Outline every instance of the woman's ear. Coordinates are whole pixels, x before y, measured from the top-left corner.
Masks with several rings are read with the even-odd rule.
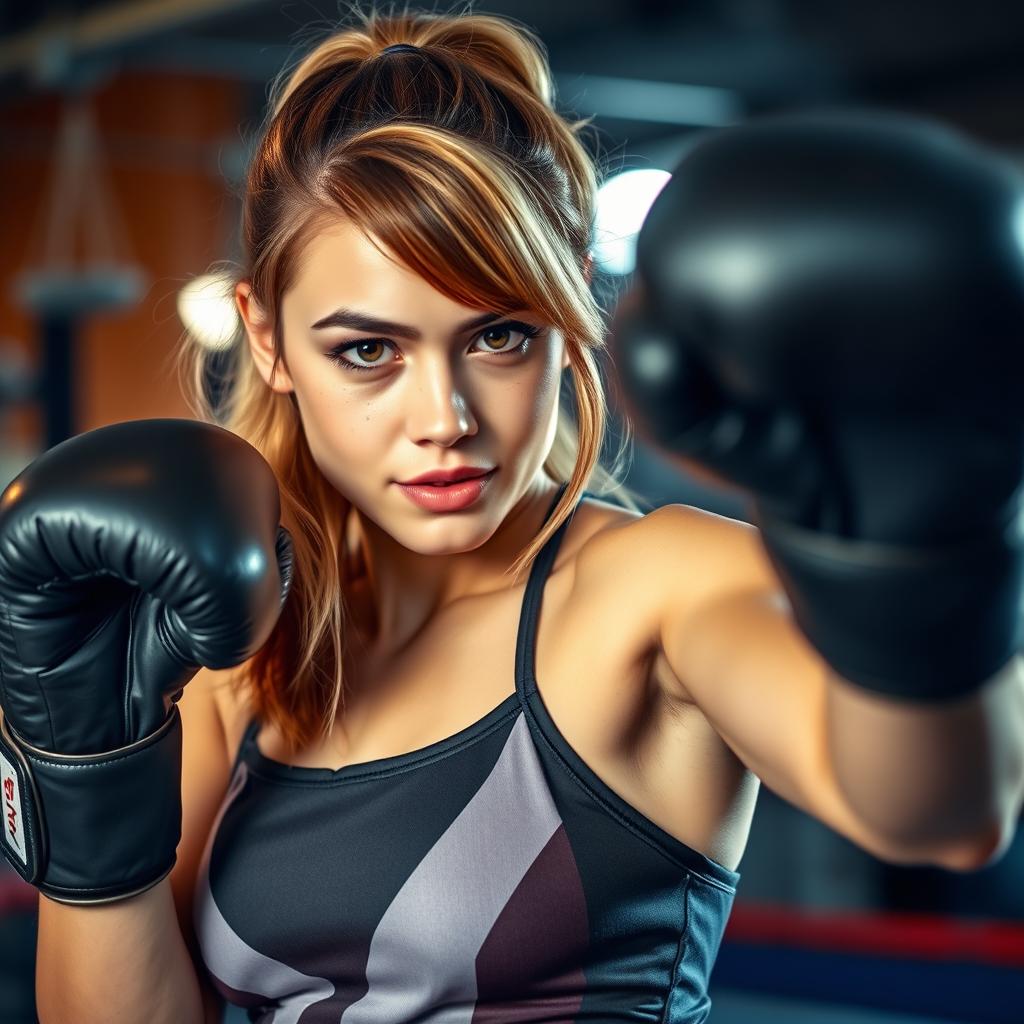
[[[288,393],[293,391],[294,387],[282,356],[274,369],[274,343],[272,326],[268,324],[262,310],[253,296],[251,287],[248,282],[241,281],[236,284],[234,295],[236,305],[243,324],[252,355],[260,374],[271,389],[278,393]]]

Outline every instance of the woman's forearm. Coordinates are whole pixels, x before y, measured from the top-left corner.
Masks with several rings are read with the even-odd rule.
[[[829,745],[836,777],[852,807],[873,827],[897,841],[948,844],[951,863],[981,864],[1005,848],[1011,838],[1024,797],[1024,661],[1018,655],[980,689],[967,698],[949,704],[897,701],[862,689],[834,674],[829,679],[828,702]]]
[[[205,1013],[195,968],[191,959],[174,910],[170,879],[166,878],[141,894],[108,904],[74,905],[57,903],[44,896],[40,896],[36,970],[36,994],[38,1015],[43,1024],[107,1024],[112,1021],[121,1024],[202,1024]]]

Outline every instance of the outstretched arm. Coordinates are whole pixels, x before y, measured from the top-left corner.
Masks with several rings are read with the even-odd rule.
[[[1001,855],[1011,843],[1024,799],[1024,661],[1016,654],[1007,665],[970,695],[950,705],[921,705],[891,700],[858,687],[829,671],[827,713],[828,744],[836,776],[847,797],[863,818],[890,835],[912,841],[951,843],[952,867],[981,868]]]
[[[627,407],[643,433],[667,454],[695,464],[751,495],[754,529],[659,509],[646,529],[662,546],[650,565],[663,579],[662,646],[679,682],[751,768],[774,772],[801,797],[833,802],[872,838],[955,867],[982,866],[1006,848],[1024,796],[1024,712],[1019,653],[1024,643],[1024,423],[1018,391],[1024,368],[1023,248],[1011,229],[1024,198],[1024,178],[1000,156],[935,123],[902,116],[836,112],[769,118],[715,132],[691,148],[651,208],[638,240],[635,284],[616,311],[612,344]]]
[[[631,563],[645,580],[652,642],[659,646],[674,675],[661,678],[666,701],[696,704],[740,760],[774,792],[877,857],[894,863],[931,864],[954,870],[973,870],[988,862],[1008,845],[1024,794],[1024,684],[1021,673],[1008,671],[953,706],[909,704],[872,695],[841,679],[811,645],[793,619],[789,603],[753,526],[685,505],[665,505],[627,527]],[[586,586],[622,557],[617,541],[599,536],[581,552],[576,585]]]

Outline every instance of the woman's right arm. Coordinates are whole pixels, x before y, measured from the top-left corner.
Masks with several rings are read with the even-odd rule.
[[[227,786],[233,752],[227,749],[221,706],[228,706],[227,672],[202,669],[186,687],[178,705],[182,720],[182,832],[174,868],[168,877],[138,896],[108,904],[73,906],[40,897],[36,982],[37,1010],[41,1024],[135,1024],[221,1024],[225,1005],[203,969],[192,924],[192,905],[197,873],[205,844]]]
[[[36,1004],[40,1024],[144,1024],[211,1024],[221,1017],[205,1017],[197,975],[176,918],[169,877],[137,896],[107,904],[77,905],[58,903],[40,894],[36,979]]]
[[[191,925],[180,926],[173,868],[181,856],[182,893],[193,890],[197,862],[228,780],[228,753],[213,689],[198,666],[238,666],[263,646],[277,622],[291,579],[291,539],[279,523],[280,505],[275,474],[256,449],[228,430],[199,421],[156,419],[109,425],[71,438],[37,457],[0,495],[0,701],[4,714],[0,738],[4,799],[3,853],[18,874],[41,891],[37,989],[44,1024],[151,1021],[202,1024],[206,1001],[192,952]]]

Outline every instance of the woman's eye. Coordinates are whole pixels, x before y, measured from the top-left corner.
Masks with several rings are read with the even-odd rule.
[[[483,347],[473,349],[496,355],[512,355],[527,351],[530,340],[540,334],[541,328],[518,321],[509,321],[485,329],[474,341],[474,346],[478,341]],[[384,359],[385,352],[393,349],[393,343],[385,339],[366,339],[343,344],[328,352],[328,357],[344,369],[358,372],[371,371],[379,367],[390,365],[394,360]],[[518,343],[508,347],[516,335],[522,336]]]
[[[486,351],[502,354],[506,354],[525,348],[529,339],[538,333],[538,329],[533,328],[528,325],[509,322],[485,330],[477,338],[483,342]],[[509,349],[505,348],[511,337],[519,333],[524,336],[523,341]]]
[[[328,356],[344,368],[355,370],[371,370],[378,366],[388,365],[388,361],[383,357],[389,343],[383,340],[372,339],[347,344],[329,352]],[[347,357],[346,353],[352,353],[364,362],[354,362]]]

